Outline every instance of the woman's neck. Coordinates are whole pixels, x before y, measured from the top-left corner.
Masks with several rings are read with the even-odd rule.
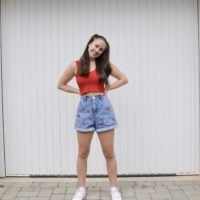
[[[90,59],[90,64],[95,64],[96,63],[95,59]]]

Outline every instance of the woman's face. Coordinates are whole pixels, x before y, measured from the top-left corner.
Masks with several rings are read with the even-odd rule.
[[[92,41],[94,42],[92,42],[88,45],[88,49],[89,57],[92,59],[94,59],[98,57],[102,54],[106,47],[107,46],[104,40],[100,38],[97,38]]]

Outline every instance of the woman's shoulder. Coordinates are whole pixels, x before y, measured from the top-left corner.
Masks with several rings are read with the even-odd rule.
[[[70,63],[70,67],[74,70],[74,74],[76,75],[78,68],[80,65],[80,60],[75,60]]]
[[[72,62],[74,66],[74,67],[78,68],[80,65],[80,60],[76,60]]]
[[[80,61],[79,60],[75,60],[73,61],[68,65],[72,68],[76,68],[80,65]]]

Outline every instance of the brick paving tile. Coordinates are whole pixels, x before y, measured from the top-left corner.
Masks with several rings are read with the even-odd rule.
[[[152,187],[143,187],[139,188],[135,188],[135,192],[138,193],[152,193],[150,194],[155,193],[155,189]]]
[[[65,199],[65,195],[63,194],[53,194],[55,195],[51,195],[50,200],[64,200]]]
[[[87,182],[86,185],[86,187],[97,187],[97,183],[95,182]]]
[[[17,195],[18,192],[8,192],[10,193],[6,192],[0,199],[3,200],[10,199],[14,199]]]
[[[198,190],[186,190],[184,191],[186,195],[191,196],[198,196],[196,195],[200,196],[200,191]]]
[[[28,200],[49,200],[51,198],[49,197],[32,197],[28,198]],[[22,198],[21,200],[23,200]]]
[[[136,184],[138,185],[147,186],[155,186],[156,184],[156,182],[154,181],[146,181],[140,184]]]
[[[74,194],[66,194],[65,197],[65,199],[72,199],[72,198]]]
[[[43,189],[45,188],[39,190],[41,191],[38,192],[38,196],[41,197],[47,197],[52,196],[50,195],[54,192],[53,191],[52,189]]]
[[[154,187],[155,191],[155,193],[169,193],[169,191],[167,187],[159,185],[158,185]]]
[[[67,189],[68,188],[62,187],[55,187],[53,190],[53,194],[65,194]]]
[[[187,198],[190,200],[200,200],[200,196],[193,196],[191,197]]]
[[[0,190],[0,195],[1,195],[6,192],[9,188],[7,187],[1,187]]]
[[[32,183],[33,182],[14,182],[12,186],[13,187],[31,187]]]
[[[171,191],[171,190],[173,191],[176,190],[174,191],[181,190],[182,190],[180,186],[176,186],[175,185],[171,186],[166,186],[167,189]]]
[[[38,192],[22,192],[20,191],[17,195],[17,197],[36,197],[38,194]]]
[[[173,181],[164,181],[163,180],[162,185],[166,186],[175,185],[175,182]]]
[[[136,194],[136,199],[150,200],[151,200],[151,198],[150,194]]]
[[[121,187],[120,192],[121,190],[122,195],[125,197],[135,196],[135,192],[132,186],[131,188],[130,186],[128,187],[129,186],[125,187]]]
[[[101,187],[103,186],[106,187],[104,186],[109,187],[109,182],[99,182],[98,181],[97,186]]]
[[[22,190],[22,188],[20,187],[14,187],[16,186],[8,188],[7,192],[18,192]]]
[[[174,181],[175,183],[175,185],[194,185],[194,181],[187,180],[189,181]]]
[[[167,193],[169,194],[165,193],[161,194],[163,193],[153,193],[151,194],[150,194],[153,200],[154,199],[172,199],[172,198],[171,194]]]
[[[172,197],[173,198],[186,199],[187,199],[187,197],[184,193],[183,191],[179,192],[170,192],[170,193]]]
[[[56,182],[51,182],[53,183],[47,182],[49,183],[45,182],[41,182],[39,186],[41,188],[51,188],[59,186],[58,185],[58,183]]]
[[[101,200],[111,200],[111,198],[109,197],[101,197]],[[125,199],[124,198],[124,200],[125,200]]]
[[[67,193],[70,194],[74,194],[76,192],[77,188],[78,187],[73,187],[75,186],[71,187],[68,187],[67,189]]]
[[[131,187],[132,186],[136,186],[136,184],[133,180],[133,182],[129,181],[121,181],[123,182],[119,182],[118,186],[119,184],[119,187],[127,186]]]

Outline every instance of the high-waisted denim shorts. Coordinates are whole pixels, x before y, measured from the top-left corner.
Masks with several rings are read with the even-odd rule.
[[[75,124],[75,128],[77,131],[86,132],[94,131],[99,132],[107,131],[115,128],[118,126],[113,108],[111,103],[107,97],[107,96],[103,94],[104,95],[88,96],[82,96],[78,105]]]

